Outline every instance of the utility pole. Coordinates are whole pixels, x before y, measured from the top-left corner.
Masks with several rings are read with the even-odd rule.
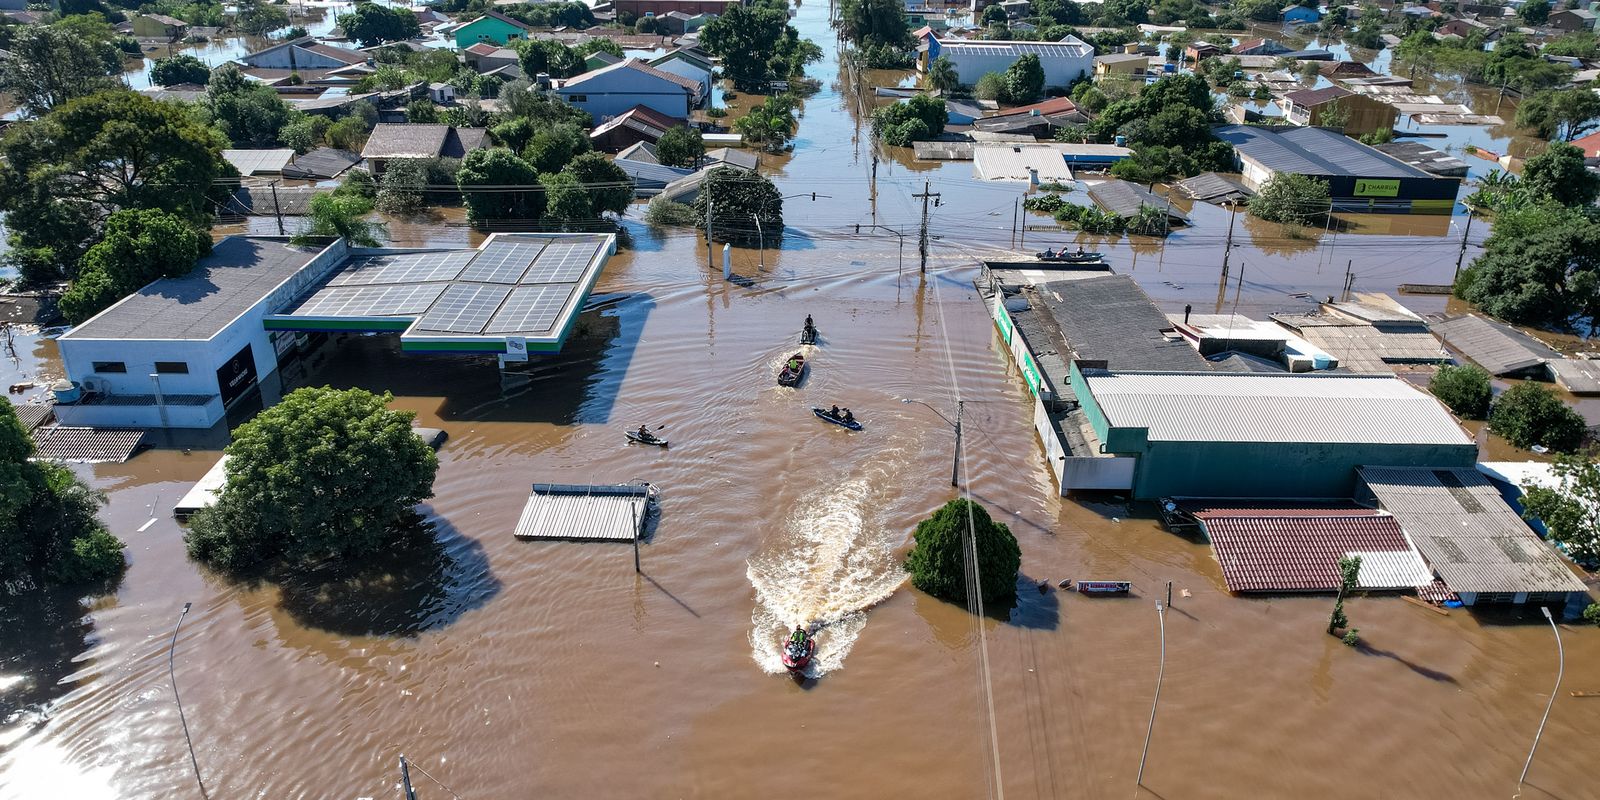
[[[953,487],[958,485],[958,480],[961,451],[962,429],[962,420],[964,408],[964,401],[958,401],[958,408],[954,427],[955,433],[955,444],[951,483]]]
[[[277,181],[275,180],[270,183],[278,231],[280,236],[286,235],[283,218],[277,192]]]
[[[400,769],[401,773],[403,794],[403,800],[417,800],[417,796],[411,783],[409,775],[409,768],[407,760],[403,754],[399,758]]]
[[[920,272],[926,274],[929,240],[928,235],[929,199],[934,197],[937,208],[937,199],[941,197],[941,193],[932,193],[930,181],[925,181],[924,193],[911,195],[922,200],[922,213],[919,240]]]
[[[712,216],[714,204],[713,198],[708,194],[706,221],[706,234],[708,249],[708,268],[715,268],[714,253],[714,242],[712,236]],[[702,192],[710,187],[703,187]]]
[[[1347,261],[1347,270],[1345,274],[1343,289],[1341,295],[1341,302],[1347,302],[1349,298],[1349,294],[1353,284],[1353,276],[1352,272],[1353,264],[1353,259]]]
[[[1020,209],[1021,200],[1019,198],[1014,204],[1012,239],[1013,244],[1015,246]]]
[[[1229,259],[1231,252],[1231,244],[1236,216],[1237,216],[1238,205],[1237,201],[1229,204],[1231,208],[1229,229],[1228,229],[1222,266],[1222,276],[1225,284],[1229,269]]]
[[[1468,243],[1468,238],[1474,216],[1473,209],[1470,205],[1467,206],[1469,213],[1464,229],[1457,260],[1455,266],[1454,278],[1459,278],[1459,274],[1464,260],[1464,256]]]
[[[758,230],[758,246],[759,268],[765,270],[764,259],[764,235],[758,214],[752,215]]]

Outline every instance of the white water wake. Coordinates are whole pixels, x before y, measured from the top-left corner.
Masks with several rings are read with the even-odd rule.
[[[890,596],[906,577],[894,551],[904,537],[901,531],[886,528],[874,517],[869,484],[885,485],[881,474],[870,480],[863,476],[821,489],[798,504],[804,511],[787,522],[785,535],[749,562],[747,574],[758,596],[749,637],[754,661],[770,674],[786,672],[780,657],[780,644],[797,625],[815,621],[823,624],[816,638],[818,649],[805,675],[815,678],[840,667],[866,624],[866,611]]]

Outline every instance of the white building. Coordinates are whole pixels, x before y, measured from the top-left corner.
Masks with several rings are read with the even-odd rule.
[[[932,62],[943,55],[954,66],[961,84],[974,85],[985,74],[1002,73],[1023,55],[1031,54],[1038,57],[1045,77],[1045,86],[1064,88],[1081,77],[1092,73],[1094,62],[1093,46],[1069,35],[1058,42],[941,39],[930,32],[924,35],[918,58],[919,68],[925,71]]]

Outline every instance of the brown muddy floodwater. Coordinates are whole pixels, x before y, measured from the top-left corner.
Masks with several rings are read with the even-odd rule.
[[[79,470],[109,496],[104,520],[127,543],[131,567],[116,594],[91,601],[39,596],[0,607],[0,798],[198,798],[167,669],[167,646],[182,603],[193,602],[173,660],[199,767],[211,798],[394,798],[401,753],[463,797],[738,798],[783,794],[853,798],[1050,798],[1502,798],[1511,796],[1556,674],[1556,643],[1542,617],[1432,613],[1391,597],[1355,598],[1347,608],[1366,645],[1350,649],[1323,633],[1331,597],[1231,597],[1208,546],[1161,530],[1145,508],[1058,499],[1031,425],[1031,404],[971,286],[977,252],[956,242],[1010,244],[1021,186],[974,181],[969,162],[914,166],[891,152],[879,163],[877,203],[867,202],[870,159],[857,100],[840,86],[825,4],[801,5],[795,24],[830,53],[811,73],[826,85],[806,102],[795,154],[763,161],[787,196],[784,248],[735,253],[736,282],[724,282],[687,232],[658,235],[630,223],[635,247],[612,260],[580,329],[561,355],[534,363],[530,379],[503,384],[491,360],[402,355],[386,336],[331,342],[308,382],[394,391],[396,405],[449,433],[431,503],[435,547],[386,559],[357,583],[246,586],[212,575],[187,560],[171,505],[219,454],[176,439],[127,463]],[[1081,238],[1138,279],[1165,309],[1295,310],[1339,289],[1350,269],[1359,291],[1449,281],[1465,218],[1363,218],[1344,231],[1289,232],[1238,219],[1227,280],[1221,274],[1229,212],[1177,202],[1197,223],[1166,240]],[[946,412],[966,400],[965,479],[973,496],[1016,533],[1024,555],[1018,600],[981,623],[991,671],[986,692],[974,617],[912,589],[897,570],[916,522],[950,498],[952,430],[917,399]],[[611,482],[645,478],[663,488],[662,513],[634,574],[630,547],[600,543],[517,542],[511,534],[532,482]],[[1590,798],[1600,702],[1568,693],[1600,690],[1600,629],[1563,627],[1567,670],[1523,798]],[[786,625],[826,619],[816,672],[801,682],[780,673],[776,647]],[[1133,785],[1158,668],[1157,598],[1175,586],[1166,626],[1167,667],[1144,785]],[[806,383],[793,391],[772,379],[809,312],[823,333]],[[448,214],[391,226],[398,245],[467,243],[471,234]],[[1133,580],[1134,598],[1092,600],[1031,585],[1080,577]],[[917,275],[915,234],[924,180],[938,193],[930,274]],[[22,359],[0,371],[49,375],[54,344],[24,336]],[[848,405],[867,426],[855,435],[815,420],[810,406]],[[665,423],[671,451],[624,446],[623,429]],[[1074,243],[1078,233],[1029,230],[1023,250]],[[1404,298],[1419,313],[1443,310],[1444,298]],[[451,794],[413,772],[425,800]]]
[[[916,521],[950,497],[951,430],[913,398],[948,410],[958,390],[967,403],[967,478],[973,495],[1013,529],[1024,551],[1019,602],[985,620],[1003,794],[1017,799],[1131,795],[1157,668],[1156,601],[1173,580],[1176,606],[1167,616],[1167,669],[1145,782],[1152,798],[1509,796],[1555,676],[1555,643],[1542,620],[1431,613],[1393,598],[1357,598],[1348,610],[1367,645],[1350,649],[1322,633],[1331,598],[1232,598],[1208,549],[1121,505],[1062,502],[1042,467],[1021,382],[1010,372],[958,251],[939,250],[927,279],[892,271],[894,250],[793,239],[762,270],[741,251],[733,284],[708,271],[692,239],[637,232],[636,249],[613,259],[575,341],[525,383],[503,385],[489,360],[403,356],[385,336],[333,342],[310,382],[394,390],[397,405],[450,432],[428,514],[437,528],[434,551],[384,567],[360,586],[241,586],[188,562],[170,506],[218,453],[162,449],[82,471],[111,497],[103,517],[128,543],[132,566],[118,593],[81,608],[72,597],[32,601],[6,611],[0,684],[9,714],[0,757],[0,797],[142,798],[198,796],[166,671],[167,641],[182,603],[195,603],[176,646],[176,677],[210,797],[350,798],[394,796],[400,753],[465,797],[753,797],[802,779],[817,796],[971,798],[992,794],[989,725],[972,616],[904,585],[897,567]],[[635,480],[660,484],[664,510],[634,575],[629,547],[597,543],[516,542],[511,533],[530,483]],[[1586,797],[1598,716],[1568,690],[1600,688],[1600,634],[1566,628],[1567,672],[1524,797]],[[780,673],[775,652],[784,627],[811,617],[827,620],[817,673],[801,682]],[[778,389],[771,378],[809,312],[823,331],[808,380],[797,390]],[[1133,580],[1136,598],[1094,600],[1030,587],[1072,576]],[[807,408],[836,402],[854,409],[867,428],[855,436],[815,421]],[[624,446],[622,430],[665,423],[671,451]],[[422,798],[450,796],[419,777]]]

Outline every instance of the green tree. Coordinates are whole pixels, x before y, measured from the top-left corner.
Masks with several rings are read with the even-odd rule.
[[[1492,392],[1489,373],[1474,365],[1444,365],[1439,368],[1430,381],[1429,390],[1458,416],[1468,419],[1482,419],[1487,416],[1491,404]]]
[[[1546,525],[1551,539],[1560,544],[1574,559],[1588,563],[1600,561],[1600,466],[1595,461],[1564,455],[1558,457],[1552,468],[1553,487],[1536,484],[1525,485],[1522,501],[1525,517],[1542,521]]]
[[[397,159],[389,161],[382,176],[378,181],[378,190],[374,205],[382,213],[394,215],[411,215],[420,212],[424,206],[424,195],[429,184],[428,169],[425,161],[417,159]]]
[[[998,24],[1005,25],[1009,19],[1006,10],[999,5],[997,4],[985,7],[979,21],[985,27]]]
[[[1004,74],[991,72],[980,76],[974,87],[974,96],[981,100],[1000,100],[1006,91]]]
[[[947,503],[927,519],[918,524],[914,534],[915,544],[908,556],[905,565],[916,588],[947,601],[962,602],[973,592],[987,602],[1013,596],[1020,563],[1020,547],[1007,526],[992,520],[984,507],[967,499],[956,499]],[[967,564],[973,550],[976,554],[976,570],[979,587],[969,587]]]
[[[518,53],[520,66],[525,75],[534,76],[540,73],[545,73],[555,77],[571,77],[582,73],[587,70],[584,58],[560,42],[552,40],[523,40],[513,40],[511,47]]]
[[[1490,429],[1519,448],[1529,448],[1540,445],[1557,452],[1572,452],[1581,445],[1586,435],[1587,427],[1584,419],[1559,399],[1551,389],[1537,383],[1523,382],[1502,393],[1492,406],[1489,416]]]
[[[662,165],[687,168],[696,168],[705,152],[704,140],[699,132],[684,126],[676,126],[664,132],[655,145],[657,159]]]
[[[210,221],[208,200],[224,170],[219,138],[178,104],[160,103],[128,90],[114,90],[69,101],[30,125],[16,126],[0,143],[0,201],[11,236],[9,258],[24,269],[24,277],[38,282],[72,276],[72,267],[94,240],[104,219],[119,209],[153,208],[175,213],[202,226]]]
[[[839,18],[836,24],[840,31],[853,43],[859,45],[872,45],[905,48],[910,46],[910,35],[903,2],[899,0],[843,0],[840,6]]]
[[[1029,53],[1021,56],[1009,66],[1003,74],[1004,86],[1000,99],[1004,102],[1012,104],[1025,104],[1035,101],[1043,92],[1045,79],[1042,67],[1037,55]]]
[[[279,139],[286,146],[294,149],[298,153],[306,153],[320,144],[332,124],[330,119],[324,116],[303,114],[284,126],[279,132]]]
[[[70,100],[115,87],[118,82],[108,74],[108,66],[95,45],[70,31],[48,26],[25,26],[10,44],[9,54],[0,60],[0,91],[10,94],[21,109],[31,115],[42,115]],[[115,67],[120,71],[120,58]]]
[[[788,22],[787,11],[767,5],[745,7],[735,5],[708,23],[700,32],[701,45],[711,54],[721,59],[721,71],[741,91],[760,91],[769,80],[788,78],[808,63],[821,59],[821,53],[814,43],[800,39],[798,33]]]
[[[573,48],[575,54],[583,59],[591,55],[602,52],[621,58],[625,58],[626,54],[620,46],[615,41],[605,38],[594,38],[579,44]]]
[[[1600,96],[1588,88],[1571,87],[1543,90],[1524,100],[1517,109],[1515,121],[1518,126],[1534,129],[1541,138],[1568,141],[1578,138],[1600,126]]]
[[[150,70],[151,83],[161,86],[171,86],[181,84],[206,85],[210,76],[210,70],[205,63],[192,55],[180,54],[171,58],[156,60]]]
[[[593,219],[595,215],[588,194],[571,173],[561,172],[541,176],[540,181],[543,186],[546,198],[546,218],[567,222]]]
[[[713,237],[718,241],[737,243],[753,243],[758,241],[757,230],[768,239],[780,237],[783,228],[782,197],[772,181],[759,173],[730,166],[718,166],[708,172],[694,201],[695,216],[703,223],[708,217],[708,210],[715,208],[710,217]]]
[[[1547,197],[1564,206],[1591,206],[1600,194],[1600,176],[1585,168],[1583,150],[1564,142],[1553,142],[1543,152],[1527,161],[1523,172],[1522,187],[1536,200]]]
[[[36,586],[41,581],[72,583],[104,582],[119,577],[125,565],[121,542],[107,532],[95,517],[103,498],[83,484],[71,470],[53,463],[28,461],[33,452],[33,443],[23,429],[10,403],[0,403],[0,582],[16,588]]]
[[[588,152],[575,157],[563,171],[571,175],[584,189],[588,197],[591,215],[596,217],[605,212],[624,214],[631,204],[635,194],[635,188],[632,180],[624,170],[600,153]]]
[[[234,64],[224,64],[212,72],[207,88],[206,104],[215,123],[237,148],[268,148],[278,145],[280,131],[299,116],[272,88],[247,78]]]
[[[309,226],[291,239],[292,243],[299,245],[313,244],[326,237],[342,237],[355,247],[379,247],[386,232],[382,224],[362,219],[374,209],[372,200],[353,193],[344,194],[335,193],[314,195],[308,206]]]
[[[1314,224],[1330,211],[1329,187],[1326,182],[1313,177],[1290,173],[1279,173],[1270,178],[1258,194],[1250,199],[1249,212],[1259,218],[1274,222],[1300,224]]]
[[[1338,563],[1341,579],[1335,606],[1330,616],[1327,633],[1334,636],[1337,629],[1348,628],[1349,622],[1344,611],[1343,602],[1347,594],[1355,590],[1359,584],[1359,574],[1362,561],[1359,556],[1342,556]]]
[[[1517,13],[1525,23],[1531,26],[1540,26],[1545,24],[1548,20],[1550,12],[1550,5],[1544,0],[1528,0],[1518,8]]]
[[[950,93],[959,90],[961,86],[959,75],[952,62],[945,56],[941,55],[933,60],[927,71],[927,79],[930,86],[943,93]]]
[[[918,95],[907,100],[877,109],[873,114],[872,123],[874,134],[887,145],[903,147],[911,146],[912,142],[931,138],[943,132],[948,116],[944,100],[926,95]]]
[[[275,30],[289,26],[289,15],[281,7],[264,2],[252,2],[241,6],[235,16],[234,24],[239,30],[254,36],[265,36]]]
[[[532,187],[540,181],[537,170],[506,147],[475,150],[467,155],[457,173],[457,183],[468,211],[469,220],[476,222],[505,219],[536,220],[544,216],[546,203],[544,192],[537,190],[508,191],[499,187]],[[476,187],[483,187],[483,191],[472,191]]]
[[[181,217],[155,209],[130,209],[115,212],[107,219],[102,240],[87,250],[81,261],[76,279],[60,301],[61,312],[74,324],[80,323],[159,278],[180,276],[190,271],[198,259],[211,250],[210,236]]]
[[[227,448],[226,482],[215,504],[193,516],[185,539],[192,558],[228,571],[278,567],[294,570],[327,562],[342,562],[378,553],[395,543],[397,532],[414,514],[414,506],[430,496],[438,464],[435,454],[410,428],[415,414],[386,408],[393,395],[377,395],[361,389],[339,390],[324,388],[299,388],[236,429]]]
[[[408,8],[381,6],[367,1],[356,4],[353,13],[339,15],[336,20],[350,38],[357,40],[363,47],[375,46],[386,42],[403,41],[420,36],[420,27],[415,16]]]
[[[1600,313],[1600,225],[1580,211],[1552,206],[1531,206],[1497,213],[1493,234],[1485,241],[1485,250],[1457,280],[1455,293],[1493,316],[1519,324],[1567,328],[1587,324],[1592,332],[1596,315]]]
[[[751,109],[746,115],[735,122],[733,127],[748,142],[760,144],[769,152],[778,152],[785,149],[797,126],[794,115],[795,101],[791,95],[777,95],[766,98],[762,105]]]
[[[439,118],[439,107],[430,100],[424,99],[418,99],[406,104],[406,122],[411,123],[436,123]]]
[[[536,131],[522,152],[522,157],[541,174],[560,172],[576,155],[592,150],[592,145],[586,134],[570,123],[559,123]]]

